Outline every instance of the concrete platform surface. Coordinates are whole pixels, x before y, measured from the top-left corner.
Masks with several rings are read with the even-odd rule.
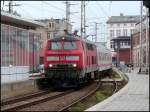
[[[138,70],[139,69],[133,69],[135,70],[130,73],[125,73],[128,75],[129,79],[129,81],[127,85],[118,92],[113,95],[107,99],[100,103],[99,103],[92,107],[84,111],[149,111],[149,75],[141,74],[137,74]]]

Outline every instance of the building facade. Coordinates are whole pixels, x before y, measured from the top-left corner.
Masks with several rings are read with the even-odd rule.
[[[118,66],[120,64],[124,64],[128,65],[131,64],[131,59],[132,61],[131,57],[132,59],[131,44],[131,37],[129,36],[120,36],[118,37],[111,40],[111,42],[112,40],[114,44],[113,49],[114,47],[114,53],[115,51],[116,55],[112,55],[112,61],[114,65]]]
[[[114,47],[113,49],[114,44],[112,40],[111,42],[111,40],[120,36],[132,36],[130,35],[134,32],[135,26],[135,24],[140,21],[140,16],[126,16],[122,14],[119,15],[121,16],[111,16],[107,22],[109,33],[109,38],[107,43],[107,47],[111,49],[111,51],[114,51]]]
[[[43,27],[39,28],[37,28],[37,30],[43,32],[45,35],[44,34],[45,40],[54,38],[55,36],[60,35],[64,33],[64,29],[66,29],[66,25],[68,24],[68,33],[72,33],[72,25],[67,23],[65,20],[66,19],[55,19],[51,18],[53,19],[47,19],[39,20],[35,20],[41,22],[45,24],[45,25],[44,29]]]
[[[140,31],[140,27],[141,23],[140,22],[136,24],[135,31],[133,35],[132,33],[132,46],[133,44],[132,48],[133,56],[132,54],[133,59],[134,60],[132,60],[135,67],[145,66],[145,67],[147,66],[148,68],[149,64],[149,25],[146,23],[150,23],[149,22],[148,18],[146,22],[146,18],[144,18],[142,22],[142,30]],[[140,34],[141,32],[141,40],[140,38]]]

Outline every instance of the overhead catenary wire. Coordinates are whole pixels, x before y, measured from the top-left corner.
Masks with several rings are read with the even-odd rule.
[[[109,17],[109,15],[103,8],[100,4],[100,3],[96,1],[96,3],[103,13],[106,17]]]
[[[52,3],[47,3],[49,2],[41,1],[44,3],[58,10],[65,12],[65,10],[61,8],[51,4]]]
[[[94,21],[99,20],[103,18],[108,18],[106,17],[101,17],[99,13],[97,11],[93,11],[93,7],[89,8],[86,8],[90,11],[87,11],[87,12],[91,11],[89,12],[93,12],[91,13],[95,15],[93,18],[93,20],[96,20]],[[86,21],[91,21],[92,21],[91,17],[92,18],[91,16],[90,19],[86,19]],[[95,19],[94,19],[96,15],[97,18]],[[96,12],[97,12],[97,13],[96,14]],[[91,15],[91,14],[90,13],[90,15]],[[89,15],[88,16],[89,18]],[[87,23],[88,23],[89,22],[87,22]]]
[[[24,3],[21,5],[24,5],[33,9],[37,9],[41,11],[41,8],[36,7],[36,5],[33,5],[35,6],[28,4]],[[47,8],[46,10],[43,5],[45,4],[42,4],[42,10],[47,12],[51,12],[57,14],[55,13],[59,14],[61,12],[53,11]],[[27,8],[25,11],[27,12]],[[23,9],[23,8],[22,7],[22,9]]]

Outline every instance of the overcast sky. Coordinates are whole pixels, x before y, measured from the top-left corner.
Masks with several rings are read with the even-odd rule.
[[[104,38],[106,40],[108,35],[106,35],[106,22],[110,16],[119,16],[121,12],[122,13],[125,15],[140,15],[140,1],[86,1],[86,23],[88,27],[87,28],[87,35],[94,34],[95,32],[94,27],[95,27],[93,22],[104,23],[98,25],[98,35],[102,38],[98,38],[100,39]],[[19,4],[22,6],[14,7],[14,11],[15,10],[23,17],[31,19],[47,19],[54,18],[60,19],[65,18],[66,13],[65,9],[65,1],[14,1],[14,3]],[[71,14],[71,21],[73,25],[73,30],[76,29],[80,30],[80,12],[81,2],[79,1],[70,1],[71,4],[77,4],[75,5],[71,5],[71,12],[79,12]],[[6,6],[2,7],[6,10],[8,10],[8,7]],[[8,4],[7,0],[5,3],[4,1],[4,5],[6,5]],[[3,6],[2,3],[1,1],[1,6]]]

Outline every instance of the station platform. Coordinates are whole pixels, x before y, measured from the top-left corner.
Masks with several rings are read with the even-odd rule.
[[[149,111],[149,74],[138,74],[138,68],[135,68],[131,73],[127,73],[125,74],[129,77],[129,81],[128,84],[119,91],[110,97],[103,101],[90,108],[84,111]]]

